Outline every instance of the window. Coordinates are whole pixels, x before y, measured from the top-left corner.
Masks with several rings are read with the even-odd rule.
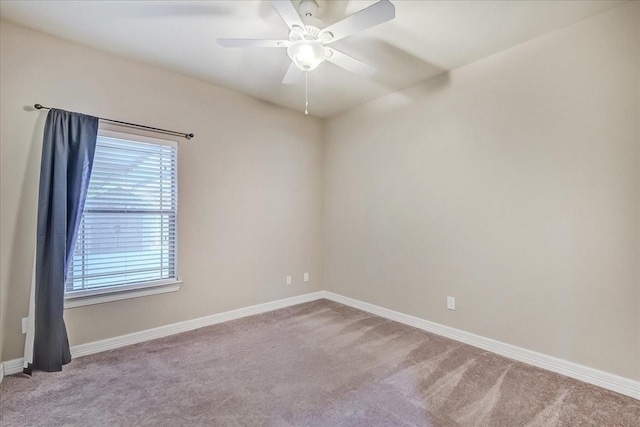
[[[98,136],[94,162],[84,209],[65,286],[66,299],[166,285],[177,282],[177,143],[126,134],[101,131]]]

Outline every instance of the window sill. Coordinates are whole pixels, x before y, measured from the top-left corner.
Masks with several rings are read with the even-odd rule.
[[[170,283],[166,283],[135,289],[123,290],[94,295],[75,295],[72,297],[66,296],[64,303],[64,308],[67,309],[90,305],[98,304],[127,299],[142,297],[146,296],[179,291],[182,285],[182,281],[178,280]]]

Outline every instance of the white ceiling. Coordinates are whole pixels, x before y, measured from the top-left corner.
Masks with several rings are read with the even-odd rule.
[[[30,27],[93,47],[153,64],[250,95],[256,98],[298,110],[304,111],[304,78],[295,86],[282,85],[281,81],[290,63],[285,49],[265,48],[225,49],[216,44],[217,37],[287,39],[289,29],[267,0],[255,1],[11,1],[1,0],[0,17]],[[620,5],[626,1],[441,1],[391,0],[396,8],[396,19],[339,41],[331,45],[377,68],[377,72],[369,78],[354,75],[330,63],[323,63],[309,75],[310,115],[328,117],[430,77],[453,69]],[[371,1],[322,1],[318,16],[328,25],[375,2]]]

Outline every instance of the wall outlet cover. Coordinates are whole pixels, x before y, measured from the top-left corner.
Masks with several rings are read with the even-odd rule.
[[[455,297],[449,297],[451,296],[447,297],[447,308],[450,310],[455,310]]]

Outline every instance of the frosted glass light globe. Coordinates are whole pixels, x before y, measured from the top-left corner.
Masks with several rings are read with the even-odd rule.
[[[298,68],[305,71],[309,71],[314,69],[327,58],[327,53],[325,48],[318,41],[305,40],[301,40],[293,43],[288,47],[287,52],[289,56]]]

